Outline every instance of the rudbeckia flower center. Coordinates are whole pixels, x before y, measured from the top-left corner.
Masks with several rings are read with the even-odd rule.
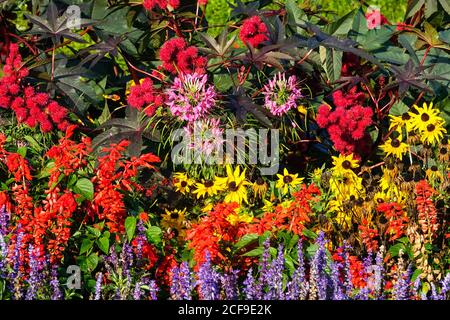
[[[178,219],[179,215],[179,214],[175,212],[170,214],[171,219]]]
[[[288,184],[292,182],[293,180],[291,176],[289,175],[285,176],[284,175],[283,182]]]
[[[397,148],[400,146],[400,141],[397,139],[393,139],[391,142],[392,147]]]
[[[238,188],[237,187],[236,182],[233,181],[228,184],[229,190],[233,192],[236,191],[237,191]]]
[[[264,180],[260,177],[258,177],[256,181],[257,185],[264,185]]]
[[[403,113],[402,116],[402,120],[407,121],[411,119],[411,116],[407,113]]]
[[[182,186],[180,187],[186,187],[187,186],[187,182],[185,181],[181,181],[180,185]]]
[[[447,148],[444,147],[440,149],[440,154],[445,155],[446,155],[448,151],[447,152]]]
[[[421,116],[421,120],[424,122],[427,122],[430,118],[430,117],[427,113],[423,113]]]
[[[427,127],[427,131],[429,132],[433,132],[435,129],[435,125],[433,124],[429,124]]]
[[[430,169],[432,169],[430,170],[436,172],[438,170],[437,166],[433,165],[433,167],[432,165]]]
[[[208,188],[213,186],[213,182],[211,180],[207,180],[206,182],[205,180],[204,186]]]
[[[351,162],[348,160],[346,160],[342,162],[342,167],[345,169],[350,169],[351,167]]]

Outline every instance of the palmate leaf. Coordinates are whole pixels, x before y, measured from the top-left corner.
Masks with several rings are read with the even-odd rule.
[[[65,13],[59,16],[58,10],[56,6],[53,2],[50,2],[46,11],[46,18],[25,13],[26,18],[33,24],[33,28],[28,33],[40,35],[40,39],[51,38],[54,44],[59,44],[62,38],[65,38],[75,42],[84,43],[86,42],[81,36],[75,33],[71,32],[68,24],[69,16]],[[95,22],[85,19],[80,19],[80,28],[91,25]]]
[[[248,46],[249,50],[245,53],[237,56],[235,58],[254,65],[260,69],[266,64],[270,65],[278,69],[283,70],[283,66],[280,60],[295,60],[295,58],[288,54],[280,51],[282,50],[286,50],[290,48],[294,48],[299,42],[295,39],[287,40],[282,43],[270,45],[264,47],[259,50],[255,49],[250,45]]]
[[[207,48],[200,48],[200,50],[206,53],[215,55],[223,58],[230,49],[236,38],[236,35],[233,35],[229,40],[227,39],[228,33],[227,27],[224,29],[217,39],[212,38],[209,34],[205,33],[199,33],[199,35],[202,40],[206,44]]]
[[[425,70],[432,66],[416,66],[411,58],[402,68],[392,65],[390,67],[396,79],[395,81],[394,81],[384,88],[384,90],[388,90],[394,87],[399,86],[399,95],[403,96],[410,87],[415,87],[419,89],[427,92],[433,94],[434,92],[429,86],[424,83],[427,80],[445,80],[446,78],[439,76],[425,73]]]
[[[305,46],[311,49],[315,49],[321,46],[338,50],[352,53],[378,66],[382,70],[386,69],[384,67],[376,58],[365,51],[355,47],[359,44],[357,42],[350,39],[341,40],[335,37],[325,33],[317,26],[307,22],[303,27],[307,29],[307,30],[314,35],[308,39],[300,39],[300,43]]]
[[[236,17],[242,15],[249,16],[256,15],[260,5],[259,1],[255,1],[244,4],[241,0],[237,0],[235,4],[227,1],[228,5],[232,8],[231,17]]]
[[[103,41],[80,51],[79,54],[81,56],[86,55],[84,54],[89,53],[81,62],[79,65],[80,67],[90,61],[89,69],[94,66],[103,58],[108,54],[112,57],[118,57],[118,47],[120,43],[126,39],[125,35],[121,36],[111,36],[107,38]]]
[[[251,113],[259,122],[267,127],[271,128],[272,124],[269,118],[271,116],[270,112],[266,109],[254,103],[253,102],[250,97],[246,96],[244,91],[242,87],[238,87],[230,97],[230,101],[231,105],[235,111],[237,118],[239,122],[245,122],[247,113]]]

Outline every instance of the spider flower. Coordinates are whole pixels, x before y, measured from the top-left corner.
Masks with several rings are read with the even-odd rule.
[[[178,117],[182,120],[190,122],[204,118],[215,105],[217,93],[212,86],[207,85],[207,76],[194,73],[192,74],[185,74],[175,78],[173,85],[167,92],[168,98],[167,103],[173,115]]]
[[[289,110],[297,107],[297,100],[302,97],[301,91],[298,87],[297,83],[297,79],[294,75],[286,79],[286,75],[283,73],[279,73],[266,85],[265,85],[263,93],[265,97],[265,105],[270,111],[273,115],[280,116],[288,112]]]

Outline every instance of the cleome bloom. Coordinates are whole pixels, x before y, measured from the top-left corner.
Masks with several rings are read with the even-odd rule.
[[[185,74],[175,78],[173,85],[167,92],[167,99],[166,103],[169,107],[173,115],[178,117],[182,120],[192,122],[204,118],[214,106],[216,102],[216,98],[217,94],[214,87],[207,85],[207,76],[195,73],[193,74]]]
[[[257,16],[253,16],[245,20],[240,30],[239,36],[243,43],[253,45],[251,46],[256,47],[268,39],[268,31],[267,27],[261,19]]]
[[[265,97],[265,105],[270,111],[274,115],[279,116],[284,114],[290,110],[297,107],[297,100],[302,97],[301,91],[298,87],[297,82],[297,78],[293,75],[286,79],[286,75],[283,73],[279,73],[266,85],[265,85],[263,93]]]

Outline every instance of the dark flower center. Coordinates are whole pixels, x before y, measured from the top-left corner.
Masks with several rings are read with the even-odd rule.
[[[233,192],[236,191],[237,191],[238,188],[237,187],[236,182],[233,181],[229,183],[228,186],[229,190]]]
[[[174,212],[170,214],[170,218],[175,220],[176,219],[180,218],[179,217],[179,214],[175,212]]]
[[[435,125],[433,124],[429,124],[427,127],[427,131],[429,132],[433,132],[435,129]]]
[[[213,182],[211,180],[207,180],[206,182],[205,180],[204,186],[208,188],[213,186]]]
[[[283,177],[283,182],[287,184],[291,183],[293,180],[293,178],[289,175],[287,175]]]
[[[397,139],[393,139],[391,142],[391,146],[395,148],[398,148],[400,145],[400,141]]]
[[[350,169],[351,167],[351,162],[348,160],[346,160],[342,162],[342,167],[345,169]]]
[[[427,122],[430,118],[430,117],[427,113],[423,113],[421,116],[421,120],[424,122]]]
[[[448,151],[446,150],[448,149],[444,147],[440,149],[440,154],[442,155],[446,155]]]
[[[430,169],[432,169],[430,170],[436,172],[438,170],[437,166],[433,165],[433,167],[432,165]]]
[[[407,113],[406,112],[402,114],[402,120],[407,121],[411,119],[411,116]]]
[[[256,184],[262,186],[260,185],[264,185],[265,182],[264,181],[261,177],[258,177],[256,181]]]
[[[184,187],[183,188],[187,186],[187,182],[185,181],[181,181],[180,185],[182,186],[180,187]]]

